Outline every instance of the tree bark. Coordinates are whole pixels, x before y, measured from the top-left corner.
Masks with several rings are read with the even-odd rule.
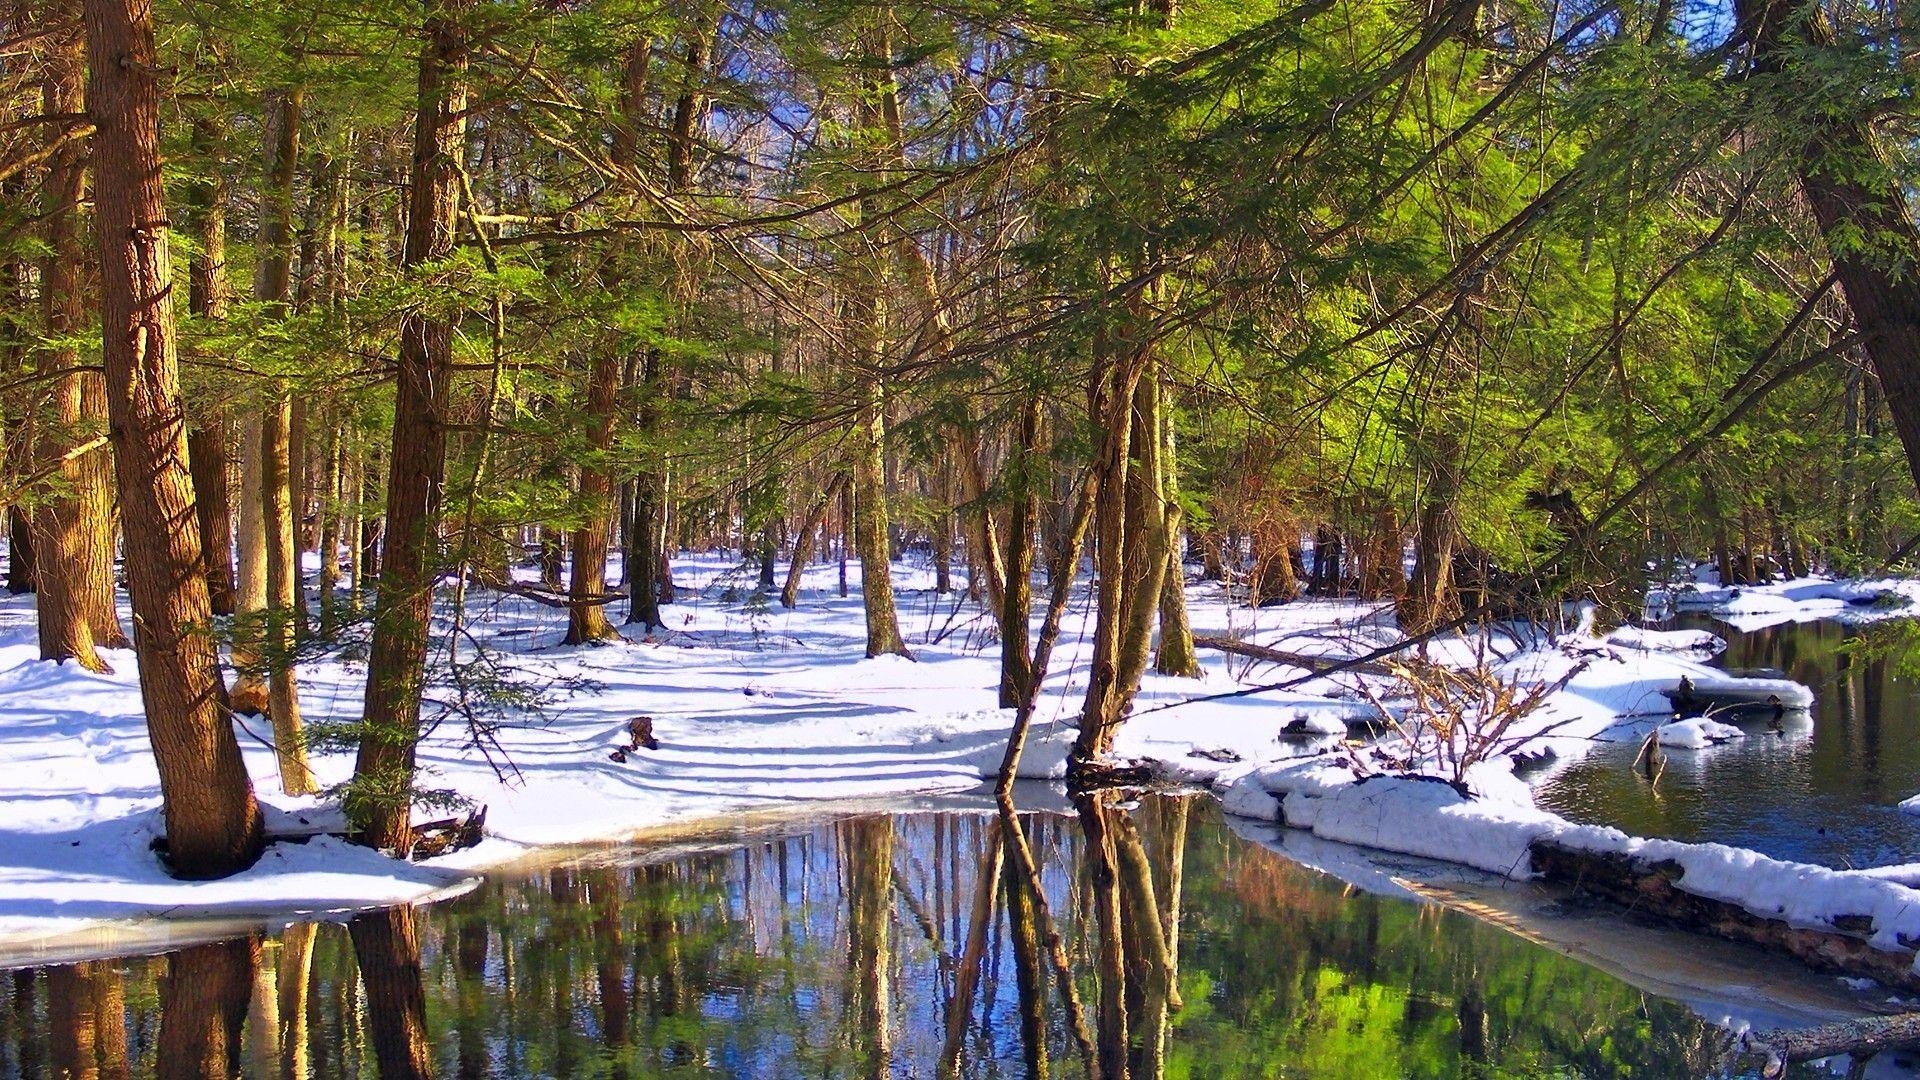
[[[111,457],[105,449],[78,454],[72,452],[95,436],[93,430],[107,415],[102,375],[82,370],[79,350],[59,343],[39,351],[38,368],[42,374],[54,374],[48,399],[36,418],[37,456],[43,467],[57,466],[59,489],[38,502],[31,514],[37,574],[37,618],[41,659],[70,660],[93,672],[110,670],[96,648],[125,646],[114,609]],[[85,187],[86,159],[84,144],[69,140],[47,160],[41,211],[46,220],[45,253],[40,270],[44,334],[56,342],[84,332],[86,324],[80,207]],[[77,27],[50,40],[45,56],[41,100],[49,115],[80,113],[84,108],[82,42]],[[44,14],[64,22],[75,12],[52,7]]]
[[[619,636],[607,619],[602,601],[607,590],[606,571],[617,480],[609,464],[613,445],[621,365],[609,351],[602,349],[595,352],[589,364],[586,408],[592,457],[581,467],[578,492],[583,521],[574,534],[569,591],[571,602],[565,644],[595,643]]]
[[[811,505],[794,537],[788,573],[780,595],[781,606],[790,610],[797,606],[798,593],[805,568],[810,561],[815,548],[816,538],[828,509],[836,499],[842,486],[849,481],[846,472],[837,472]]]
[[[211,605],[215,614],[230,615],[235,611],[232,511],[229,493],[228,419],[222,402],[200,403],[188,431],[189,455]],[[226,280],[226,221],[228,193],[220,147],[224,134],[220,122],[204,116],[193,121],[192,145],[195,156],[208,164],[212,175],[187,188],[188,227],[200,241],[188,264],[189,310],[193,316],[215,322],[225,318],[229,292]]]
[[[363,726],[348,813],[364,844],[401,853],[412,850],[410,808],[433,591],[446,452],[446,413],[452,369],[452,324],[415,309],[402,322],[386,505],[385,546],[370,651]],[[416,269],[445,258],[452,250],[460,159],[464,151],[468,43],[463,20],[469,0],[437,0],[428,6],[419,64],[417,104],[403,267]]]
[[[1828,253],[1875,369],[1916,484],[1920,484],[1920,281],[1913,269],[1920,260],[1920,228],[1914,221],[1905,191],[1873,129],[1856,115],[1822,114],[1797,150],[1800,184],[1828,246]],[[1794,80],[1810,52],[1831,52],[1835,47],[1834,34],[1821,7],[1778,0],[1736,0],[1735,13],[1752,46],[1755,73]]]
[[[179,394],[165,211],[159,164],[159,85],[150,0],[85,0],[89,111],[95,123],[96,229],[101,253],[103,350],[109,420],[125,526],[127,575],[139,640],[136,645],[143,702],[160,777],[169,853],[175,874],[192,879],[228,875],[253,863],[262,848],[262,819],[230,724],[214,640],[205,632],[211,617],[187,460],[184,414]]]

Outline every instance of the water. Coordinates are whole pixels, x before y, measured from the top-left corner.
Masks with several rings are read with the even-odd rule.
[[[990,813],[920,812],[807,823],[716,844],[596,850],[549,869],[497,875],[457,901],[151,956],[0,973],[0,1076],[53,1077],[81,1062],[125,1063],[131,1076],[211,1072],[233,1025],[243,1074],[332,1078],[408,1075],[407,1065],[439,1076],[1074,1077],[1088,1074],[1057,966],[1064,964],[1093,1053],[1129,1061],[1133,1077],[1684,1077],[1709,1069],[1716,1033],[1686,1009],[1498,928],[1442,908],[1357,892],[1228,831],[1211,801],[1152,796],[1137,806],[1089,801],[1075,814],[1025,814],[1016,820],[1034,869],[1028,877],[1012,820]],[[1161,1009],[1158,972],[1172,968],[1181,1007]],[[1162,916],[1178,927],[1171,950],[1156,929]]]
[[[1657,783],[1631,769],[1641,739],[1623,734],[1550,781],[1539,794],[1540,803],[1574,820],[1613,825],[1636,835],[1720,842],[1751,848],[1779,858],[1844,868],[1920,861],[1920,817],[1899,812],[1897,802],[1920,792],[1920,684],[1906,674],[1919,656],[1914,625],[1906,622],[1862,628],[1822,622],[1780,626],[1743,633],[1707,620],[1683,620],[1727,637],[1730,647],[1719,663],[1730,669],[1772,668],[1813,688],[1818,699],[1810,714],[1786,716],[1777,735],[1764,715],[1738,720],[1750,736],[1701,751],[1666,750]]]

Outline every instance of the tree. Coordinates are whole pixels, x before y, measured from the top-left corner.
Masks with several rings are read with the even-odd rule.
[[[360,742],[347,802],[348,816],[365,844],[405,855],[412,847],[411,805],[422,692],[438,557],[438,530],[447,451],[446,414],[452,370],[453,327],[447,317],[414,308],[402,323],[386,502],[385,550],[375,612]],[[467,8],[466,0],[435,0],[427,6],[420,54],[403,267],[423,275],[451,252],[466,124]]]
[[[185,412],[179,397],[166,214],[159,165],[159,73],[149,0],[85,0],[88,111],[95,125],[95,230],[100,253],[103,357],[108,415],[126,537],[126,569],[138,639],[134,642],[149,733],[160,776],[169,864],[176,876],[218,878],[252,865],[263,847],[262,820],[230,721],[216,645],[209,633],[211,614],[187,458]]]

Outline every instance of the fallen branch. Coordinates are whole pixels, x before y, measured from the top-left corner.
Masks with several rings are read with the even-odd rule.
[[[471,579],[486,588],[531,600],[547,606],[563,609],[578,605],[591,606],[601,606],[625,599],[627,594],[623,592],[615,592],[580,598],[497,579],[490,575],[475,570],[470,572]]]
[[[1351,663],[1336,657],[1320,657],[1280,650],[1235,639],[1196,635],[1193,640],[1195,646],[1272,663],[1301,668],[1318,673],[1340,670],[1350,670],[1373,675],[1392,675],[1386,664],[1373,662]]]

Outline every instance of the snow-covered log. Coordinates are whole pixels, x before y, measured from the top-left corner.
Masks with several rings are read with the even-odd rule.
[[[1870,941],[1874,921],[1868,914],[1835,916],[1832,930],[1798,926],[1753,912],[1738,904],[1689,892],[1678,884],[1686,871],[1672,860],[1652,861],[1620,852],[1585,850],[1538,838],[1528,846],[1534,871],[1546,879],[1622,905],[1633,913],[1691,930],[1786,953],[1812,967],[1875,980],[1906,991],[1920,991],[1920,973],[1915,973],[1913,949],[1884,948]]]

